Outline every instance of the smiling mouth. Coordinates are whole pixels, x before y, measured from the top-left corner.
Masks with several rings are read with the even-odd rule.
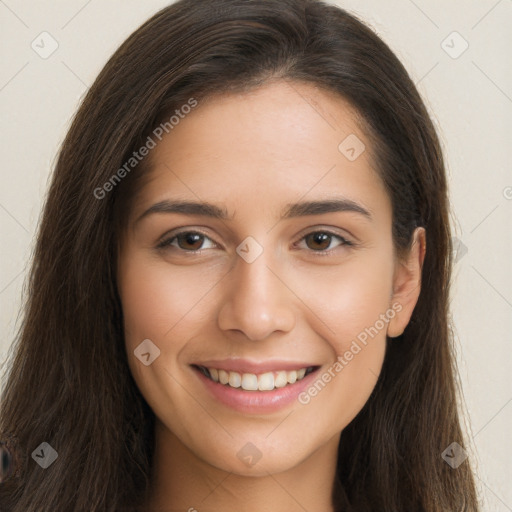
[[[298,370],[286,371],[286,370],[262,373],[260,374],[238,372],[206,367],[197,365],[192,366],[202,373],[209,379],[217,383],[236,389],[247,391],[270,391],[289,386],[303,379],[303,378],[319,368],[318,366],[305,367]]]

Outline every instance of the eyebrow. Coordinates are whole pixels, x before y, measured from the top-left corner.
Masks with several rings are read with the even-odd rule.
[[[373,220],[370,211],[362,206],[362,205],[352,200],[344,198],[315,201],[294,203],[287,205],[287,209],[282,218],[287,219],[297,217],[312,215],[318,215],[327,213],[344,212],[351,212],[358,213],[364,216],[369,220]]]
[[[137,223],[145,217],[151,214],[158,213],[175,213],[204,216],[216,219],[227,220],[231,219],[225,209],[210,203],[203,202],[179,201],[175,201],[163,200],[153,205],[140,216],[136,219],[135,223]]]
[[[299,217],[339,212],[352,212],[361,214],[369,220],[373,220],[371,213],[360,204],[352,200],[344,198],[336,198],[334,199],[302,202],[287,204],[283,214],[281,220]],[[163,200],[153,205],[135,220],[135,225],[150,214],[161,213],[174,213],[203,216],[215,219],[224,220],[232,220],[234,216],[229,216],[226,209],[210,203],[205,202],[175,201]]]

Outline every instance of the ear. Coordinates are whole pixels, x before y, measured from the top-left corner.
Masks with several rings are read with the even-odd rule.
[[[393,338],[402,334],[409,322],[419,297],[421,286],[421,280],[423,264],[426,251],[426,233],[424,227],[419,227],[414,231],[412,244],[405,261],[401,260],[396,262],[393,280],[393,290],[390,305],[398,313],[388,322],[387,336]]]

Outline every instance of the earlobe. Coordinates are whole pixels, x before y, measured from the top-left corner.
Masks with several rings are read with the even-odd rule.
[[[390,306],[397,311],[396,315],[389,321],[387,332],[387,336],[393,338],[402,334],[409,322],[419,297],[421,286],[421,280],[423,264],[426,252],[426,233],[424,227],[419,227],[414,231],[412,245],[405,261],[401,260],[396,262]]]

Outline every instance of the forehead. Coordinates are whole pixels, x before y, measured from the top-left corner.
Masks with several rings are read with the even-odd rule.
[[[294,202],[302,198],[310,200],[330,196],[335,193],[367,205],[369,210],[390,208],[388,197],[373,164],[370,144],[358,123],[357,112],[339,96],[308,84],[279,81],[263,86],[248,93],[213,96],[179,121],[151,153],[151,168],[136,201],[135,213],[149,204],[173,197],[183,199],[203,200],[226,205],[231,215],[250,207],[276,213],[284,203]]]

